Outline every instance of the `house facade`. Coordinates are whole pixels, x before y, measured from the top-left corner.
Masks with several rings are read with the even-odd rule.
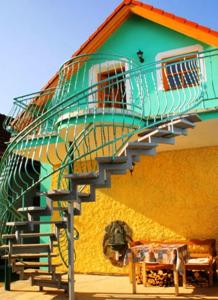
[[[82,203],[81,215],[74,217],[74,224],[80,235],[75,244],[76,255],[75,271],[85,273],[126,273],[128,268],[114,265],[105,255],[105,228],[115,221],[124,221],[131,231],[131,239],[136,240],[142,239],[150,241],[175,241],[193,238],[203,239],[216,238],[218,230],[217,218],[218,204],[218,190],[217,186],[218,172],[218,76],[218,33],[210,29],[139,2],[140,1],[123,1],[97,30],[60,69],[40,92],[16,98],[15,115],[4,124],[13,135],[1,165],[1,172],[7,175],[1,186],[1,196],[3,203],[1,233],[5,232],[6,215],[4,211],[14,206],[22,199],[25,207],[26,194],[37,187],[42,192],[53,190],[67,190],[72,187],[65,175],[99,173],[97,158],[108,157],[114,158],[123,156],[130,143],[145,141],[149,143],[156,143],[156,154],[148,152],[122,174],[114,174],[111,178],[111,187],[95,189],[95,201]],[[195,124],[177,135],[165,136],[168,140],[154,138],[151,133],[177,118],[192,116]],[[59,243],[60,255],[54,261],[63,263],[59,270],[67,269],[68,253],[68,245],[66,235],[63,230]],[[18,171],[28,162],[34,168],[35,162],[40,162],[40,171],[35,169],[35,174],[26,178]],[[56,211],[51,217],[41,216],[41,220],[61,220],[63,215]],[[91,185],[80,183],[78,191],[92,194]],[[41,232],[47,232],[55,229],[50,225],[40,225]],[[12,211],[12,220],[23,220],[23,216]],[[46,203],[45,197],[41,195],[41,207]],[[62,200],[56,206],[67,205]],[[18,174],[15,181],[12,177],[14,173]],[[47,242],[46,238],[42,237],[40,242]],[[10,203],[6,199],[10,193]]]
[[[198,111],[202,121],[196,124],[196,128],[189,130],[187,137],[177,137],[175,145],[163,145],[159,147],[158,155],[150,157],[142,157],[140,163],[136,164],[133,173],[128,173],[124,175],[115,175],[112,179],[112,185],[110,189],[104,189],[97,191],[97,202],[84,204],[83,213],[76,221],[76,226],[80,233],[80,239],[75,243],[77,252],[76,269],[80,272],[94,272],[113,273],[128,272],[125,268],[120,268],[111,265],[110,261],[105,259],[102,245],[105,232],[104,228],[113,221],[118,220],[124,221],[132,228],[134,240],[164,241],[183,240],[193,238],[203,239],[216,238],[218,227],[216,220],[218,190],[216,185],[218,174],[217,122],[217,100],[208,100],[199,103]],[[203,42],[197,38],[189,36],[175,30],[173,26],[169,28],[144,17],[143,15],[132,14],[112,33],[96,52],[101,53],[117,53],[122,56],[137,59],[137,50],[143,50],[144,65],[148,65],[148,72],[145,76],[148,90],[146,95],[154,105],[149,112],[151,116],[159,110],[160,114],[166,102],[172,104],[173,110],[180,109],[179,101],[184,104],[190,97],[197,99],[200,95],[195,89],[195,84],[190,88],[177,77],[167,86],[163,69],[158,69],[157,61],[167,59],[171,62],[173,56],[179,56],[172,61],[183,60],[183,56],[190,55],[195,52],[207,51],[214,48],[212,44]],[[208,76],[208,62],[203,59],[200,63],[200,68],[204,69],[204,76]],[[175,63],[169,73],[180,72],[179,68]],[[216,74],[217,56],[212,63]],[[190,60],[190,68],[194,70],[194,64]],[[202,78],[206,85],[210,79]],[[195,98],[193,93],[199,94]],[[146,82],[143,89],[146,90]]]

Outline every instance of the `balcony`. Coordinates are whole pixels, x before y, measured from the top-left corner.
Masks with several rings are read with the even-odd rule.
[[[119,155],[128,142],[137,140],[138,134],[180,115],[196,112],[205,112],[216,111],[218,106],[218,87],[217,83],[218,63],[218,49],[209,51],[179,56],[149,64],[143,65],[124,57],[92,54],[73,58],[62,66],[58,74],[57,86],[31,94],[15,98],[11,117],[6,120],[4,124],[5,128],[12,133],[12,138],[1,161],[0,170],[0,189],[2,201],[0,210],[4,212],[5,221],[8,207],[16,214],[13,208],[14,204],[28,194],[28,192],[53,175],[57,175],[57,188],[67,186],[62,175],[72,169],[74,173],[98,172],[98,166],[95,159],[99,157],[109,156],[114,157]],[[42,168],[39,172],[35,167],[36,160],[40,162]],[[27,166],[30,165],[34,175],[28,173]],[[22,164],[25,170],[24,175],[21,171]],[[211,131],[215,128],[212,123]],[[16,215],[17,220],[21,217]]]
[[[218,91],[217,79],[218,67],[218,49],[173,57],[149,64],[143,65],[128,58],[113,55],[89,54],[75,57],[65,63],[60,69],[58,75],[58,82],[56,87],[20,97],[14,99],[14,105],[12,115],[5,123],[5,128],[11,131],[17,154],[43,161],[61,161],[61,157],[65,156],[67,152],[65,148],[66,143],[73,143],[78,151],[78,157],[82,157],[86,154],[101,151],[101,155],[109,155],[117,153],[122,145],[129,140],[142,129],[151,127],[179,115],[191,112],[202,112],[214,110],[218,105],[217,95]],[[87,142],[84,147],[84,138]]]

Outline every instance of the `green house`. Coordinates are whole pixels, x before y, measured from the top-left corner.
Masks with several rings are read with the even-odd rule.
[[[124,255],[117,256],[113,243],[108,243],[105,228],[113,222],[120,221],[131,229],[131,240],[140,239],[166,241],[196,238],[201,239],[215,238],[217,231],[217,206],[218,190],[216,184],[218,177],[218,121],[218,32],[135,0],[130,1],[124,0],[105,21],[59,70],[41,91],[14,98],[14,114],[6,120],[4,126],[11,133],[12,137],[0,165],[1,178],[0,187],[0,232],[2,248],[16,251],[16,244],[24,245],[24,250],[32,252],[34,244],[35,253],[40,253],[44,245],[51,245],[48,251],[52,252],[54,239],[59,245],[53,259],[40,260],[42,267],[48,266],[49,283],[67,289],[67,283],[60,280],[62,271],[69,271],[70,297],[73,297],[73,272],[94,273],[128,273],[127,267],[123,265]],[[25,268],[13,262],[13,269],[25,276]],[[34,284],[40,285],[40,279],[35,278]],[[74,246],[77,258],[74,266]],[[30,195],[37,200],[31,202]],[[206,224],[203,228],[198,225],[202,223]],[[60,271],[59,277],[53,275]],[[31,231],[33,240],[31,245]]]

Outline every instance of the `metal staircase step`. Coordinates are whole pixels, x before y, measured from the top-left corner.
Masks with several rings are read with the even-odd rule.
[[[158,146],[158,144],[154,143],[147,143],[143,142],[145,143],[141,142],[140,143],[138,142],[130,142],[132,143],[128,143],[127,150],[131,149],[132,150],[149,150],[154,148]]]
[[[53,224],[58,227],[62,227],[65,228],[66,226],[66,221],[30,221],[32,222],[28,221],[17,221],[13,222],[6,222],[6,225],[10,227],[20,227],[24,228],[23,227],[27,229],[30,226],[34,225],[47,224],[51,224],[51,225]]]
[[[64,205],[63,206],[63,202],[66,202],[70,200],[62,199],[61,200],[54,197],[55,198],[46,198],[46,201],[47,205],[51,210],[56,211],[61,211],[66,213],[68,212],[68,208],[67,203]],[[72,202],[73,200],[74,210],[74,215],[78,216],[79,215],[81,214],[81,206],[80,199],[77,199],[80,201],[75,200],[73,196],[71,200]],[[55,202],[59,202],[61,203],[57,206],[54,206],[53,203]]]
[[[73,195],[71,192],[71,200],[69,196],[67,200],[65,197],[60,198],[56,197],[55,196],[50,198],[46,198],[47,207],[48,205],[50,209],[55,211],[62,210],[67,210],[67,205],[66,207],[64,206],[55,206],[54,207],[53,202],[65,202],[75,200],[72,196]]]
[[[68,290],[68,280],[63,280],[62,278],[59,282],[59,280],[54,280],[47,276],[41,275],[42,276],[38,275],[40,276],[34,276],[32,279],[32,285],[34,285],[39,286],[43,288],[44,287],[49,287],[53,288],[60,289]]]
[[[65,195],[69,195],[71,194],[70,191],[64,190],[53,190],[49,191],[45,193],[40,193],[40,195],[44,195],[50,197],[59,195],[60,196]]]
[[[53,207],[53,211],[58,211],[67,212],[68,209],[67,206],[62,206],[58,205],[58,206]],[[67,200],[63,200],[63,202],[65,201]]]
[[[179,136],[183,133],[179,130],[175,130],[173,131],[171,130],[161,129],[157,129],[157,130],[153,132],[150,136],[153,137],[157,137],[166,138],[164,139],[172,138],[178,136]]]
[[[14,222],[6,222],[6,226],[16,226],[16,224],[19,224],[20,226],[24,225],[24,226],[29,222],[27,221],[16,221]]]
[[[69,174],[64,176],[64,177],[72,180],[72,184],[75,185],[89,185],[94,187],[103,188],[107,188],[111,186],[110,176],[109,172],[108,174],[105,178],[105,176],[101,176],[95,173],[81,173],[79,174]]]
[[[186,114],[188,115],[183,115],[182,118],[194,123],[202,121],[202,120],[198,114]]]
[[[111,175],[112,174],[124,174],[127,168],[128,169],[130,167],[131,163],[129,160],[130,159],[126,157],[126,162],[118,163],[99,163],[99,180],[102,180],[104,177],[107,181]]]
[[[28,238],[45,237],[47,236],[50,237],[51,239],[55,239],[56,237],[57,236],[53,233],[19,233],[19,235],[20,238]],[[2,239],[7,240],[12,240],[17,239],[17,237],[18,235],[14,234],[4,234],[3,236],[2,234]]]
[[[183,119],[179,119],[175,121],[173,121],[173,126],[175,126],[177,128],[186,129],[190,128],[194,128],[195,126],[196,125],[192,122],[184,118]]]
[[[39,216],[46,215],[50,215],[51,213],[50,209],[47,207],[41,207],[33,206],[31,207],[22,207],[18,209],[19,212],[30,213],[28,214],[35,215],[41,215]]]
[[[46,276],[55,280],[59,280],[59,282],[62,278],[66,273],[67,272],[62,272],[58,271],[55,269],[50,272],[49,270],[34,269],[28,268],[29,269],[24,268],[23,269],[19,271],[20,275],[21,275],[23,280],[31,278],[31,279],[35,276]]]
[[[23,261],[19,261],[21,262],[16,262],[12,264],[16,267],[27,268],[32,268],[45,267],[49,267],[50,264],[47,262],[37,262]],[[63,265],[60,263],[52,263],[51,266],[53,268]]]
[[[50,252],[50,244],[13,244],[15,245],[11,245],[11,254],[17,254],[34,253],[45,253]],[[0,250],[3,250],[8,251],[10,247],[8,246],[10,245],[2,245],[1,247],[0,245]]]
[[[172,137],[165,137],[151,136],[150,139],[150,141],[158,144],[166,144],[171,145],[175,144],[175,139],[172,135]]]
[[[126,149],[126,155],[131,157],[144,155],[148,156],[152,155],[152,156],[156,154],[156,148],[157,144],[150,143],[136,142],[131,142],[133,143],[129,143]],[[150,144],[152,145],[149,145]]]
[[[27,279],[32,278],[38,276],[46,276],[46,278],[50,279],[59,280],[59,281],[63,278],[61,277],[67,274],[67,272],[58,271],[56,270],[52,270],[52,272],[48,271],[49,270],[34,269],[28,268],[30,269],[23,269],[22,271],[22,275],[23,279]]]
[[[82,173],[70,174],[63,176],[66,178],[71,179],[78,184],[82,183],[80,182],[85,182],[89,183],[91,181],[89,180],[94,180],[98,179],[98,175],[96,173],[92,173],[93,172],[89,173]]]
[[[184,131],[181,131],[181,127],[180,129],[174,127],[174,130],[170,130],[164,129],[165,127],[163,129],[159,128],[149,130],[142,134],[139,134],[139,138],[138,141],[140,142],[148,139],[154,137],[169,139],[167,138],[173,138],[177,136],[184,134]]]
[[[186,133],[186,129],[192,128],[196,125],[192,124],[201,120],[198,115],[184,115],[186,116],[179,117],[162,123],[157,127],[152,127],[149,129],[143,132],[139,133],[139,141],[141,141],[145,140],[149,138],[155,137],[172,138],[181,135],[185,135]],[[169,144],[170,143],[174,142],[169,140]],[[164,139],[159,142],[164,142]]]
[[[99,182],[99,183],[104,184],[103,182],[103,178],[102,178],[98,175],[95,173],[80,173],[78,174],[69,174],[64,176],[65,178],[70,179],[73,185],[88,185]],[[74,198],[75,200],[75,196],[74,194]]]
[[[14,254],[10,255],[10,258],[13,259],[19,259],[23,258],[21,259],[29,258],[29,259],[31,258],[35,259],[36,258],[48,258],[48,254],[44,253],[24,253],[20,254]],[[56,257],[59,256],[55,253],[51,253],[49,254],[52,259],[52,257]],[[9,255],[4,255],[0,257],[3,259],[8,259],[9,257]]]
[[[49,199],[53,200],[54,201],[63,201],[72,200],[72,192],[65,190],[52,190],[50,191],[49,191],[45,193],[41,193],[41,195],[45,196]]]
[[[127,158],[126,156],[115,157],[109,156],[107,157],[98,157],[94,159],[98,162],[98,163],[102,165],[105,164],[122,164],[126,163],[128,159]]]
[[[81,205],[76,204],[75,206],[74,204],[74,215],[77,216],[81,215]],[[56,211],[62,211],[66,213],[68,212],[68,207],[66,206],[57,206],[59,207],[54,207],[53,210]],[[76,201],[73,203],[77,203]]]
[[[147,139],[147,136],[143,136],[140,138],[138,138],[138,140],[134,142],[130,142],[125,145],[120,151],[118,155],[121,157],[130,155],[131,156],[131,160],[132,162],[139,161],[141,155],[154,155],[155,153],[155,149],[158,145],[157,143],[149,142],[143,142],[143,140]],[[128,150],[128,155],[127,153]]]
[[[48,204],[48,200],[56,201],[60,201],[61,200],[55,198],[53,199],[47,199],[47,207],[41,208],[43,207],[29,207],[19,208],[18,211],[22,212],[26,212],[32,215],[36,215],[40,214],[40,216],[49,215],[51,215],[51,211],[67,211],[67,207],[63,207],[57,206],[59,207],[54,207],[51,202],[51,201]],[[77,203],[76,205],[75,203],[75,208],[74,215],[80,215],[80,210],[81,210]],[[66,201],[65,199],[61,201]],[[30,219],[29,221],[31,221]]]
[[[174,137],[181,134],[179,133],[181,132],[177,133],[173,132],[169,130],[160,129],[156,129],[158,130],[153,131],[151,136],[154,137],[160,137],[165,138]]]
[[[48,271],[48,270],[35,269],[29,268],[30,269],[25,269],[23,272],[24,274],[29,275],[36,275],[36,276],[40,275],[44,275],[49,277],[50,279],[50,276],[53,276],[53,273]],[[67,274],[67,272],[55,271],[55,275],[59,275],[61,276]]]

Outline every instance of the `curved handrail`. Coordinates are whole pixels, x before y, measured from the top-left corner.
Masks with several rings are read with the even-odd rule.
[[[47,105],[33,108],[34,119],[25,126],[14,136],[3,157],[0,169],[0,174],[8,175],[7,180],[1,182],[1,202],[3,213],[3,221],[6,217],[7,211],[11,211],[12,217],[18,219],[23,217],[16,212],[15,205],[29,191],[45,179],[62,170],[72,163],[76,164],[80,160],[84,160],[88,167],[88,158],[91,162],[98,151],[102,151],[100,155],[104,155],[103,148],[108,147],[112,155],[116,155],[120,147],[128,141],[130,137],[142,129],[152,126],[195,108],[201,103],[204,97],[210,98],[209,93],[217,94],[215,88],[211,88],[212,92],[205,88],[205,74],[199,72],[199,85],[189,85],[186,90],[170,90],[166,93],[157,86],[157,77],[162,75],[157,71],[166,72],[165,67],[166,62],[169,69],[178,68],[177,63],[171,62],[172,58],[146,65],[123,70],[119,74],[115,73],[101,80],[82,86],[77,89],[69,89],[67,93],[59,93],[65,86],[64,78],[68,83],[70,78],[75,75],[73,72],[69,78],[65,78],[64,72],[80,61],[81,69],[85,69],[85,61],[81,64],[81,58],[74,58],[62,66],[58,85],[56,89],[41,91],[25,97],[15,99],[21,107],[20,113],[7,124],[12,126],[18,116],[22,116],[22,110],[30,107],[24,105],[27,98],[27,103],[38,103],[46,96],[48,100]],[[112,141],[107,139],[107,128],[99,128],[96,120],[106,122],[107,109],[104,103],[101,109],[102,115],[99,120],[97,93],[101,92],[106,96],[106,89],[111,89],[129,81],[129,95],[123,94],[120,101],[115,102],[121,106],[120,110],[122,115],[119,125],[116,125],[117,111],[114,98],[106,103],[110,105],[111,123],[116,131],[122,130],[122,134],[118,136]],[[34,159],[42,159],[44,155],[48,164],[55,166],[48,152],[52,143],[55,144],[55,156],[60,165],[38,180],[29,175],[29,179],[32,185],[28,185],[23,189],[22,184],[26,182],[21,173],[21,169],[18,165],[17,157],[30,157],[34,169]],[[79,126],[79,112],[84,111],[83,119],[84,129],[89,123],[89,106],[92,106],[92,128],[84,130],[83,141],[78,135],[73,144],[64,146],[64,158],[60,153],[58,146],[61,140],[59,136],[61,126],[68,125],[76,131]],[[190,59],[185,60],[188,68],[195,69],[194,62],[209,64],[213,57],[218,55],[217,50],[211,50],[203,53],[198,53],[196,60]],[[101,143],[96,143],[95,148],[91,149],[88,139],[91,134],[95,140],[98,132],[101,132]],[[68,136],[70,129],[62,135],[63,142],[68,143]],[[73,126],[70,125],[71,119],[70,115],[71,111],[76,111]],[[126,113],[129,107],[131,122],[129,123]],[[41,143],[41,150],[37,150],[36,142]],[[64,113],[70,116],[66,119],[61,119]],[[11,181],[16,182],[16,187],[11,186]],[[50,136],[51,127],[55,132]],[[18,171],[19,180],[14,176]],[[13,200],[7,199],[11,193]],[[83,55],[82,58],[90,57],[90,55]],[[131,98],[131,102],[127,102],[127,97]],[[24,160],[25,170],[28,165]],[[157,106],[153,107],[155,99]],[[79,150],[82,144],[83,150]],[[54,137],[55,142],[51,141]],[[47,147],[43,148],[44,143]],[[138,114],[138,118],[134,112]]]
[[[110,62],[110,60],[116,58],[116,59],[120,59],[121,62],[126,62],[131,64],[136,67],[131,69],[131,72],[135,72],[137,70],[143,72],[150,72],[154,69],[159,70],[157,69],[161,69],[161,64],[163,64],[168,62],[173,59],[172,58],[168,58],[163,60],[150,63],[149,63],[145,65],[137,66],[136,63],[131,60],[130,59],[121,57],[117,55],[110,56],[103,54],[84,54],[86,55],[81,55],[73,58],[63,64],[59,71],[59,77],[62,77],[63,77],[62,73],[65,71],[66,74],[68,72],[65,70],[70,68],[74,65],[79,63],[81,66],[83,62],[84,64],[85,59],[92,57],[96,58],[101,57],[96,61],[99,62],[102,58],[103,57],[104,59],[108,58]],[[39,97],[43,98],[39,95],[47,96],[53,96],[54,91],[59,92],[63,87],[62,80],[59,78],[59,82],[57,87],[56,88],[52,88],[40,91],[36,93],[18,97],[14,99],[15,103],[15,107],[19,106],[19,104],[24,102],[25,101],[34,99],[35,100],[39,98]],[[195,54],[201,59],[202,56],[206,57],[210,57],[217,55],[217,49],[212,49],[214,50],[209,50],[202,52],[192,52],[192,54]],[[179,55],[175,57],[178,59],[184,57],[184,55]],[[127,72],[122,72],[126,74],[130,73],[129,72],[128,70]],[[30,98],[31,95],[35,97]],[[28,106],[26,102],[25,104],[27,106]],[[8,123],[8,120],[5,121]],[[43,113],[41,112],[39,111],[39,113]],[[23,108],[25,107],[20,107]]]

